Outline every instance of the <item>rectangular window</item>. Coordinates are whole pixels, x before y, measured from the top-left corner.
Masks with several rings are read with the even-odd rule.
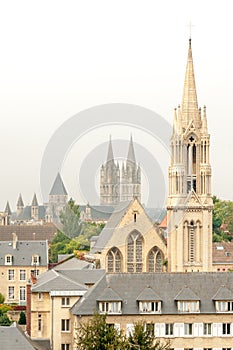
[[[9,271],[8,269],[8,280],[14,280],[14,270],[10,269]]]
[[[26,287],[24,286],[20,286],[20,301],[26,301]]]
[[[157,301],[150,301],[152,302],[145,301],[141,301],[140,303],[139,301],[139,306],[140,312],[145,313],[157,313],[161,312],[161,302]]]
[[[8,299],[10,300],[14,300],[14,286],[9,286],[8,289]]]
[[[100,313],[109,313],[107,314],[114,313],[121,313],[121,302],[99,302],[99,309]]]
[[[38,314],[38,331],[41,331],[42,329],[42,319],[41,314]]]
[[[217,301],[216,304],[216,311],[221,312],[233,312],[233,301]]]
[[[26,270],[20,270],[20,281],[25,281],[26,279]]]
[[[222,326],[222,334],[225,335],[230,335],[231,333],[231,328],[230,330],[231,326],[230,328],[231,324],[229,323],[223,323]]]
[[[173,325],[174,327],[173,323],[166,323],[165,326],[165,335],[170,336],[174,335],[173,334]]]
[[[61,322],[61,331],[64,332],[70,331],[70,320],[68,319],[62,319]]]
[[[193,324],[191,323],[185,323],[184,326],[184,335],[189,336],[193,335]]]
[[[61,301],[61,305],[64,306],[69,306],[70,304],[70,298],[68,297],[62,297]]]
[[[5,265],[12,265],[12,259],[13,261],[12,255],[6,255],[5,258]]]
[[[38,299],[39,301],[43,300],[43,295],[40,291],[38,294]]]
[[[206,335],[212,335],[212,324],[210,323],[203,323],[203,334]]]
[[[37,278],[39,275],[39,270],[38,269],[34,269],[32,270],[31,271],[31,275]]]
[[[179,301],[178,304],[178,310],[179,312],[190,313],[195,313],[200,311],[199,306],[199,301]]]
[[[70,350],[70,344],[61,344],[61,350]]]
[[[154,323],[147,323],[146,326],[146,331],[152,336],[154,336],[154,327],[155,327]]]

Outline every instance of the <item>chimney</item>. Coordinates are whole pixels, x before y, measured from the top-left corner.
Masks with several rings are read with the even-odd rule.
[[[13,249],[16,249],[17,247],[18,238],[16,234],[17,233],[12,233],[13,237]]]
[[[31,284],[29,281],[28,284],[26,286],[26,330],[28,335],[31,336]]]

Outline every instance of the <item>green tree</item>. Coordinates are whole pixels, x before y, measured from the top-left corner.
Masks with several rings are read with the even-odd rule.
[[[1,292],[0,295],[0,304],[3,304],[5,300],[5,298],[3,294]]]
[[[114,325],[110,325],[106,323],[106,315],[101,315],[96,313],[93,317],[89,322],[80,324],[76,331],[76,339],[75,337],[76,347],[80,350],[121,350],[126,349],[126,343],[122,335],[122,333],[117,331],[114,327]]]
[[[6,313],[2,313],[4,314],[0,315],[0,326],[10,326],[12,322],[8,317]]]
[[[26,317],[25,312],[20,312],[20,317],[18,323],[18,324],[23,325],[27,324],[26,323]]]
[[[233,233],[233,202],[231,201],[222,200],[214,196],[213,199],[214,206],[213,211],[213,241],[215,242],[224,241],[228,241],[232,239],[232,237],[230,233]],[[222,227],[225,226],[225,228]]]
[[[59,231],[58,230],[55,236],[52,240],[49,251],[49,261],[52,263],[56,263],[58,258],[58,254],[65,254],[64,250],[65,250],[66,245],[72,240],[66,236],[63,232]]]
[[[80,220],[80,215],[79,206],[75,204],[75,201],[71,198],[66,205],[64,210],[60,212],[60,220],[63,226],[63,233],[70,238],[73,238],[79,235],[82,227]]]
[[[141,321],[140,321],[136,323],[135,322],[133,331],[130,335],[128,339],[129,349],[131,350],[135,350],[136,348],[142,350],[169,350],[170,348],[170,342],[162,343],[154,337],[154,324],[150,323],[147,324]]]

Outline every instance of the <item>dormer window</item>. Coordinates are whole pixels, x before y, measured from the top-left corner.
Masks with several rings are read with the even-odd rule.
[[[39,265],[40,259],[39,255],[33,255],[32,258],[32,265]]]
[[[7,255],[5,255],[5,265],[12,265],[13,261],[13,256],[9,254]]]
[[[101,313],[114,314],[118,314],[122,312],[121,307],[121,302],[119,301],[109,301],[103,302],[105,301],[100,301],[99,304],[99,312]]]
[[[233,301],[216,301],[215,304],[216,308],[216,312],[225,312],[223,313],[227,312],[232,313],[233,311]]]
[[[139,309],[140,313],[161,313],[161,301],[139,301]]]
[[[199,301],[178,301],[178,312],[183,313],[193,313],[200,312],[200,305]]]

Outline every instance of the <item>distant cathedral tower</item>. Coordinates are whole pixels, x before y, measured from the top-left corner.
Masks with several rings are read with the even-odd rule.
[[[134,199],[136,196],[140,202],[141,198],[141,171],[139,166],[137,165],[135,155],[133,141],[131,136],[129,147],[126,163],[122,165],[122,171],[120,172],[119,164],[114,161],[111,138],[110,138],[108,151],[107,162],[101,167],[100,176],[100,205],[115,205],[122,201],[128,201]]]
[[[114,205],[119,203],[120,199],[120,175],[119,164],[114,161],[113,151],[112,146],[111,138],[110,136],[108,151],[107,159],[106,163],[102,165],[100,173],[100,204],[103,205]]]
[[[61,177],[60,173],[58,173],[55,180],[53,185],[49,194],[49,200],[48,207],[46,211],[46,221],[48,222],[52,221],[53,222],[59,221],[59,217],[60,213],[65,207],[68,200],[68,194],[65,187]]]
[[[206,107],[202,110],[198,107],[193,64],[191,42],[189,38],[188,60],[186,70],[183,93],[182,105],[175,109],[174,113],[173,132],[171,138],[171,160],[169,170],[169,192],[167,204],[168,232],[168,270],[172,272],[212,271],[212,211],[213,205],[211,187],[211,168],[209,155],[210,139],[207,128]]]
[[[141,171],[140,166],[137,165],[135,155],[133,141],[131,136],[128,153],[127,159],[125,164],[122,165],[121,182],[121,201],[127,201],[131,200],[136,197],[137,197],[140,202],[141,200]]]

